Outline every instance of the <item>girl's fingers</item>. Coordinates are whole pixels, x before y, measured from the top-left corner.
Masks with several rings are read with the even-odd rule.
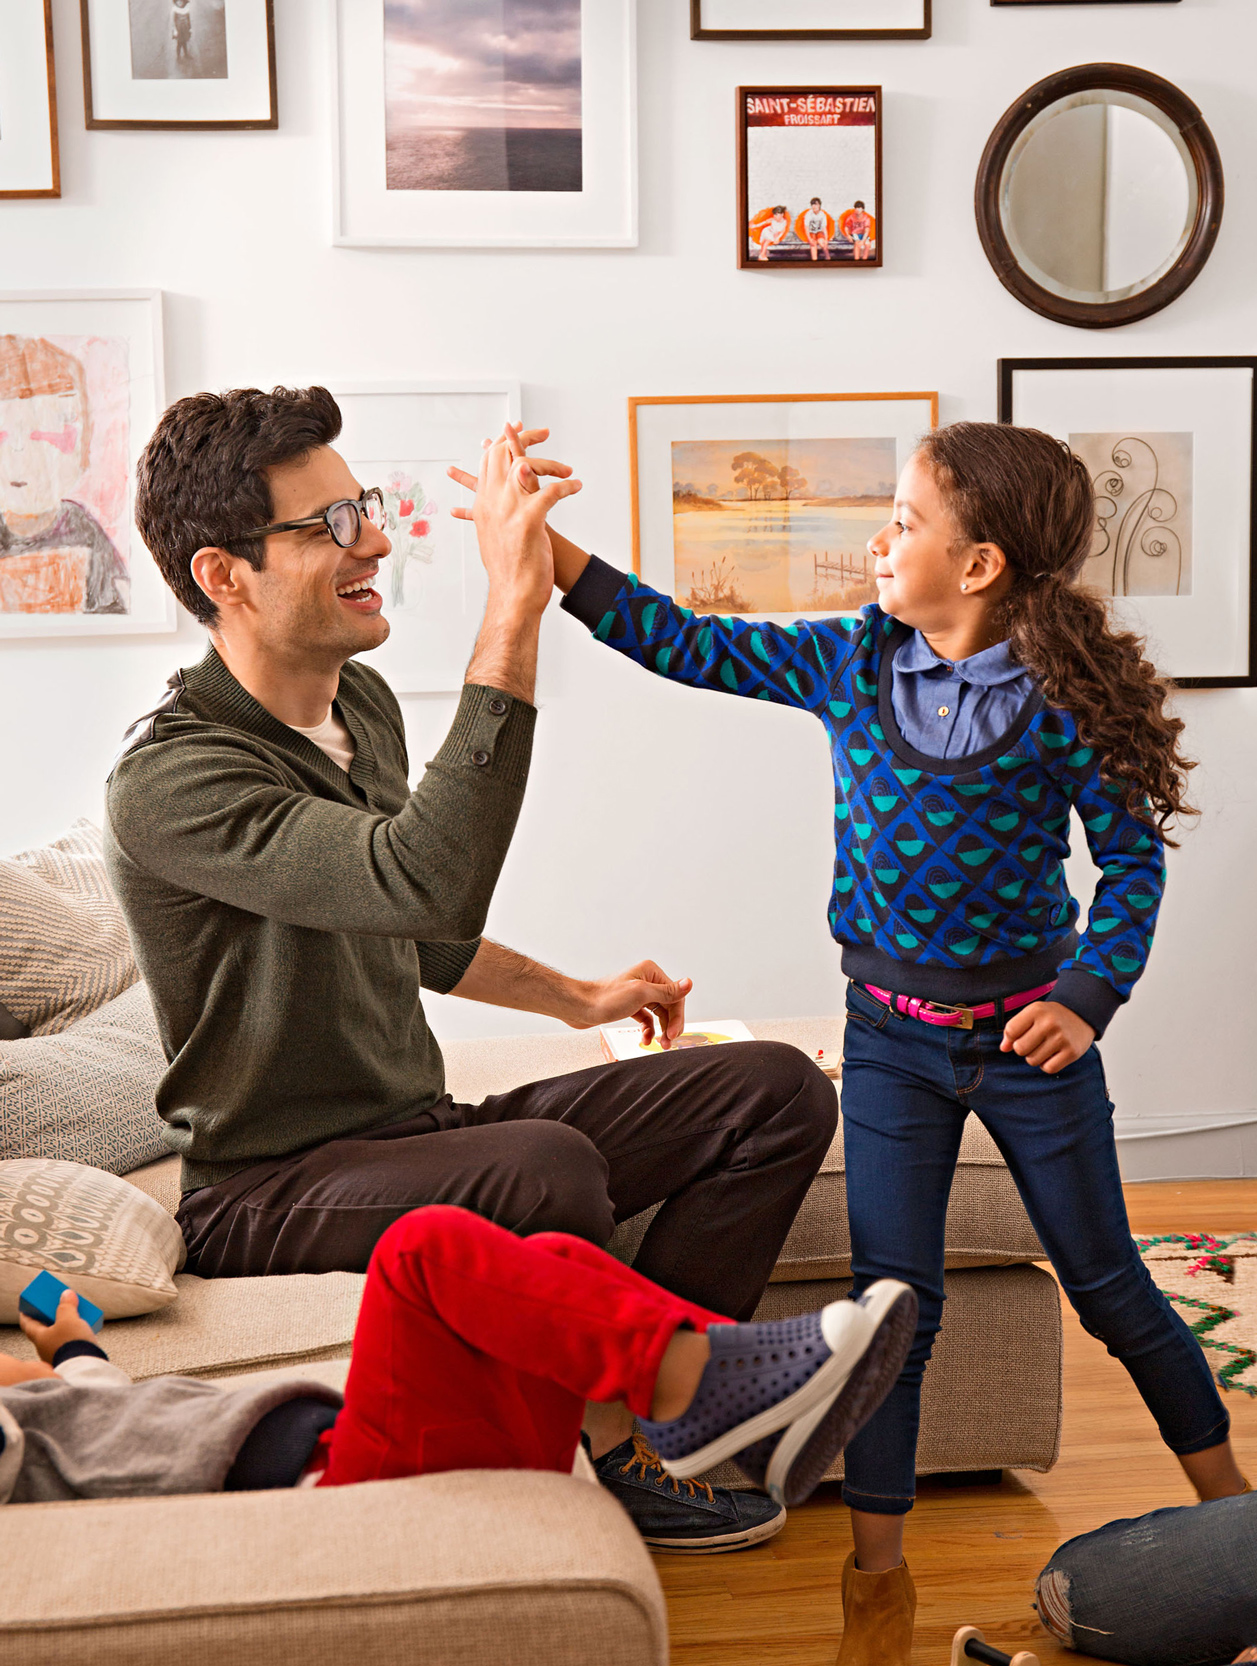
[[[566,479],[553,482],[539,489],[536,495],[540,505],[544,506],[546,512],[564,498],[575,494],[582,490],[582,482],[575,479]]]
[[[447,475],[461,485],[474,491],[479,483],[477,477],[455,466],[448,466]]]
[[[474,514],[468,509],[461,507],[456,507],[450,510],[451,517],[467,521],[474,521]]]

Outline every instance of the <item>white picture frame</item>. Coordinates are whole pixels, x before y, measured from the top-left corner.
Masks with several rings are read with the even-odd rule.
[[[691,39],[699,40],[764,41],[929,39],[932,31],[932,0],[691,0]]]
[[[51,0],[10,0],[0,8],[0,199],[57,198],[61,196]]]
[[[636,75],[636,0],[583,0],[581,11],[582,184],[580,190],[389,189],[386,163],[385,26],[382,0],[327,0],[332,18],[333,194],[334,243],[354,247],[635,247],[638,242]]]
[[[175,600],[134,525],[134,469],[165,405],[161,291],[154,290],[0,292],[0,335],[25,343],[0,360],[0,477],[0,639],[169,634],[177,628]],[[49,447],[38,471],[14,467],[19,445]],[[35,485],[16,487],[14,481],[29,473]],[[40,490],[53,495],[45,505],[30,494]]]
[[[482,618],[487,585],[471,524],[451,517],[452,507],[471,504],[472,495],[449,479],[445,470],[453,462],[473,473],[478,465],[483,440],[499,434],[507,421],[520,421],[521,391],[517,381],[340,383],[332,387],[345,423],[336,446],[364,488],[378,485],[384,490],[393,552],[378,581],[391,634],[382,646],[360,657],[379,671],[398,696],[453,693],[460,690]]]

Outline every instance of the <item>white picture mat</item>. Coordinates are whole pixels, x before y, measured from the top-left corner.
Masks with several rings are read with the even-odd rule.
[[[160,291],[91,291],[70,293],[0,292],[0,334],[125,337],[129,344],[129,445],[131,536],[127,556],[131,576],[129,615],[49,615],[0,613],[0,638],[167,634],[178,628],[174,598],[134,526],[134,467],[166,404],[162,331],[162,296]]]
[[[184,122],[266,121],[271,115],[269,56],[266,0],[230,0],[225,10],[228,75],[227,79],[132,80],[129,0],[88,0],[92,89],[92,116],[97,121]]]
[[[665,594],[672,594],[674,580],[672,443],[676,441],[703,440],[759,441],[798,438],[895,438],[897,471],[901,470],[922,435],[932,427],[933,405],[930,397],[913,396],[866,399],[733,401],[707,404],[639,404],[636,408],[640,564],[642,581]],[[786,619],[794,615],[755,614],[759,617]]]
[[[637,246],[636,86],[635,81],[635,0],[582,0],[583,188],[578,192],[388,191],[385,176],[384,6],[381,0],[328,0],[334,11],[334,241],[339,245],[463,247],[532,246]]]
[[[1176,677],[1247,676],[1249,666],[1250,517],[1253,375],[1247,368],[1160,368],[1014,371],[1012,414],[1016,425],[1039,428],[1062,439],[1081,432],[1194,432],[1192,595],[1180,597],[1113,598],[1114,618],[1148,636],[1151,656],[1162,672]]]
[[[924,27],[924,0],[701,0],[701,26],[705,29],[734,30],[754,30],[919,29]]]
[[[44,0],[5,0],[0,9],[0,192],[52,190],[53,184],[52,149],[52,115],[49,94]]]
[[[455,504],[470,505],[472,495],[444,476],[445,464],[455,461],[469,472],[477,470],[483,439],[499,434],[507,421],[520,420],[519,383],[504,381],[493,383],[358,384],[332,388],[345,420],[335,447],[351,466],[385,461],[432,465],[425,484],[441,493],[441,512],[434,530],[437,545],[435,583],[428,593],[435,605],[433,613],[395,612],[390,603],[391,569],[386,565],[377,584],[391,628],[388,641],[362,659],[377,669],[397,695],[441,693],[460,690],[481,620],[487,586],[471,524],[452,518],[448,509]],[[452,553],[457,573],[452,575],[443,558]],[[361,486],[384,485],[386,481],[360,478]]]

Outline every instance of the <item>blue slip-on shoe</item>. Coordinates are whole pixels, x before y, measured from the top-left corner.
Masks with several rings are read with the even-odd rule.
[[[658,1455],[637,1428],[632,1436],[592,1463],[600,1484],[626,1509],[647,1546],[653,1550],[694,1555],[723,1553],[747,1548],[775,1536],[786,1523],[786,1510],[778,1503],[754,1492],[735,1492],[694,1480],[679,1481],[664,1470]],[[581,1441],[589,1450],[586,1436]]]
[[[894,1280],[878,1280],[859,1298],[833,1302],[818,1312],[780,1321],[710,1326],[707,1333],[712,1353],[688,1410],[669,1423],[641,1422],[644,1435],[657,1448],[666,1470],[680,1481],[698,1475],[730,1457],[779,1504],[795,1505],[811,1494],[834,1458],[874,1413],[900,1374],[917,1326],[917,1299],[911,1287]]]

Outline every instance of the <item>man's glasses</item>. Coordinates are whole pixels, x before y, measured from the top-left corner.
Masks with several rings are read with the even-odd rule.
[[[365,491],[359,500],[346,499],[335,502],[319,515],[262,526],[242,535],[248,538],[324,525],[335,543],[342,548],[349,548],[355,545],[361,536],[363,517],[375,528],[383,530],[386,524],[383,494],[380,488],[372,488]]]

